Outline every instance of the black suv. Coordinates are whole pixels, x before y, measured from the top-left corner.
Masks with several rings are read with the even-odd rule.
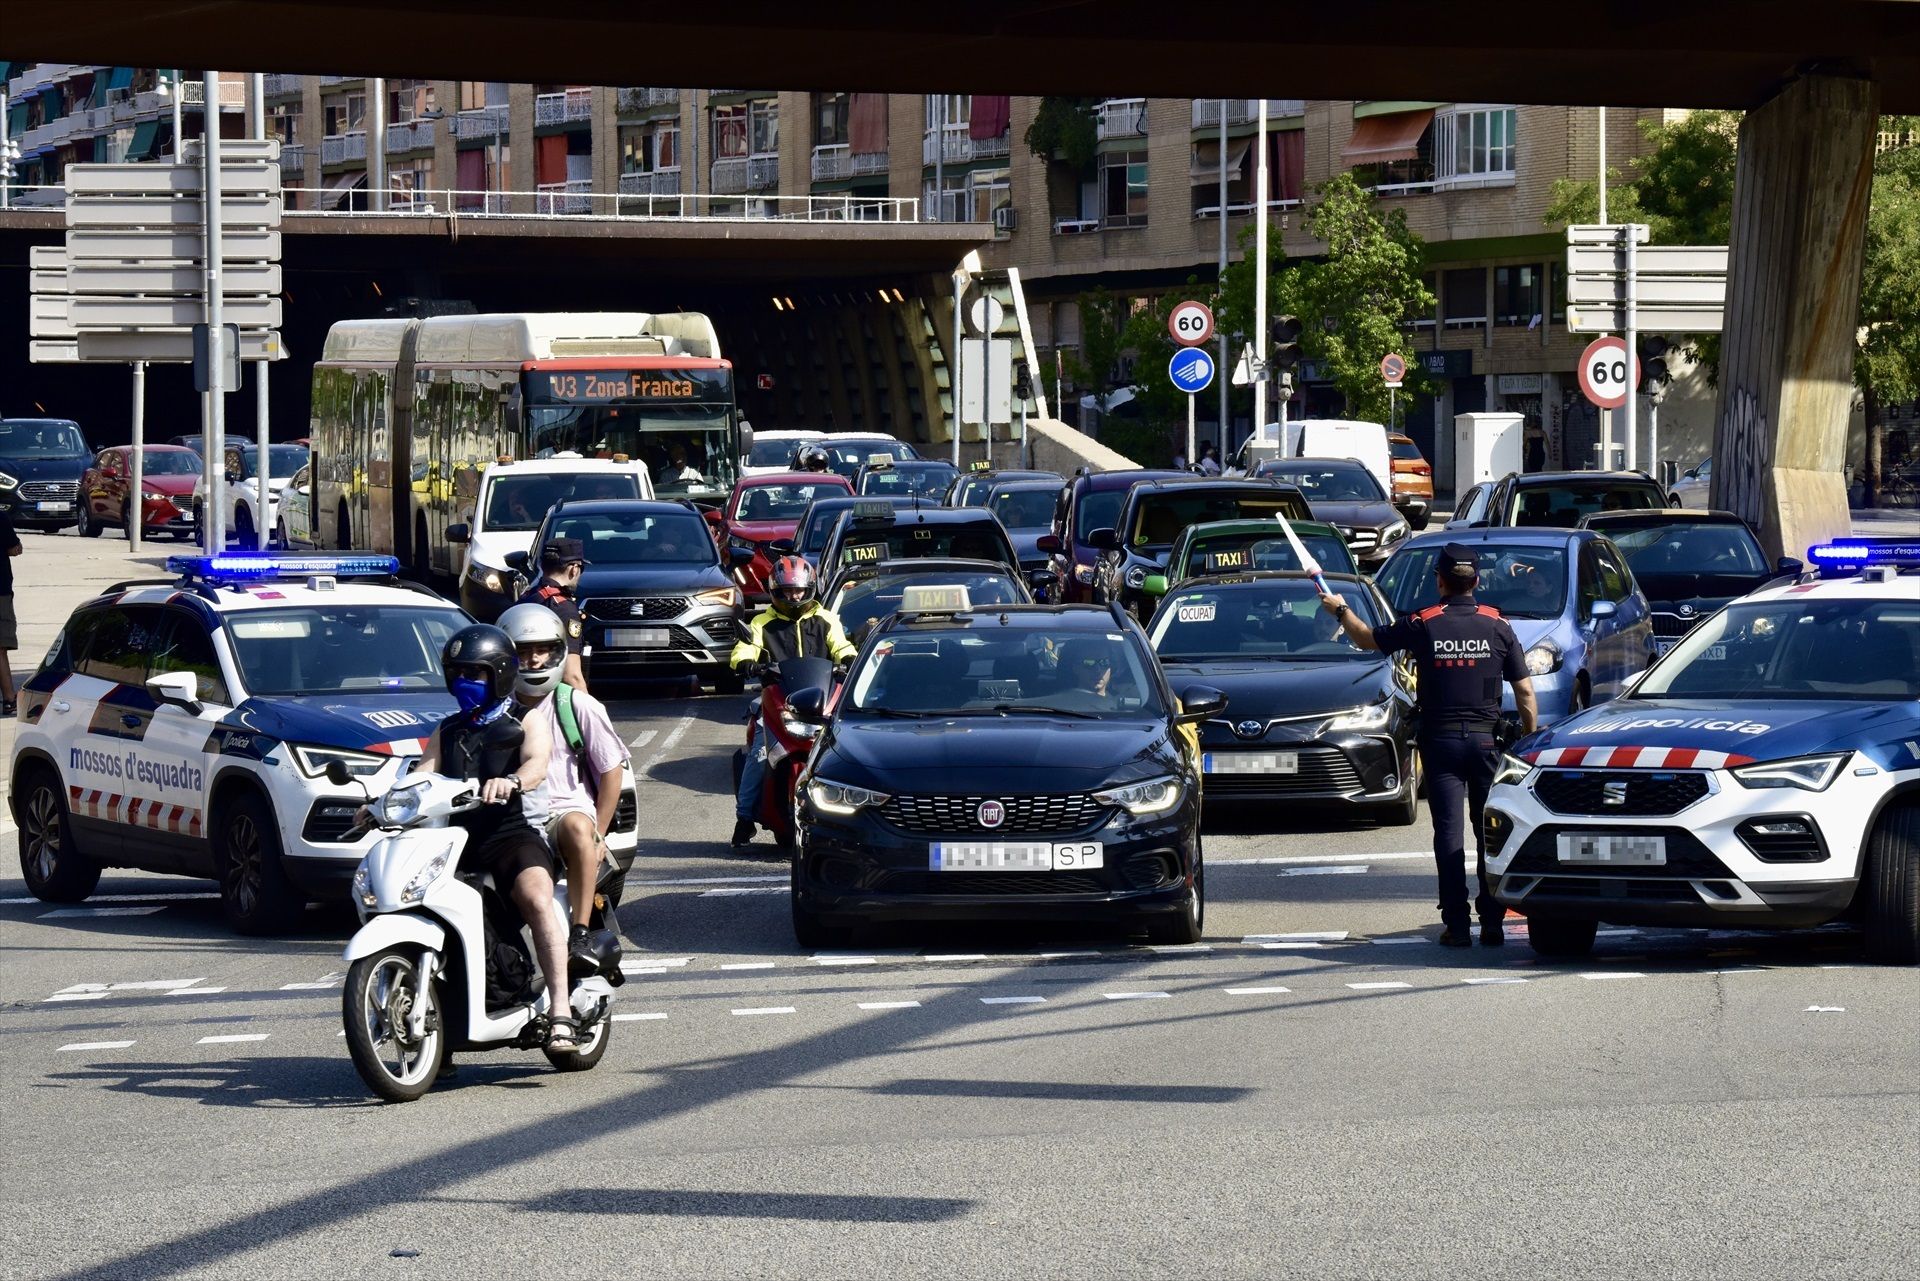
[[[4,509],[17,527],[51,531],[78,523],[77,493],[80,479],[92,464],[94,453],[77,424],[71,420],[47,418],[0,418],[0,509]]]
[[[1308,502],[1298,488],[1275,480],[1246,478],[1224,479],[1144,480],[1129,489],[1114,527],[1092,531],[1086,542],[1100,554],[1094,569],[1093,591],[1096,603],[1118,603],[1143,622],[1151,615],[1159,600],[1142,592],[1146,577],[1164,572],[1170,550],[1181,532],[1195,524],[1242,519],[1272,519],[1277,515],[1300,520],[1313,520]]]
[[[1662,510],[1678,505],[1654,479],[1642,472],[1573,471],[1569,472],[1511,473],[1491,484],[1484,497],[1462,503],[1448,528],[1511,527],[1577,528],[1585,517],[1603,512]]]

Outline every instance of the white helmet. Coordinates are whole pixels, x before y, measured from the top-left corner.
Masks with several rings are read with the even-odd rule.
[[[544,605],[533,603],[517,604],[503,612],[495,625],[507,634],[516,648],[530,644],[552,644],[561,647],[562,658],[545,668],[531,669],[522,662],[515,679],[515,692],[528,697],[540,697],[552,692],[560,682],[565,666],[564,654],[566,643],[564,628],[558,615]]]

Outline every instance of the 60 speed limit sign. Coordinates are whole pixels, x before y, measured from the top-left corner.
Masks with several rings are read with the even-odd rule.
[[[1178,303],[1170,312],[1168,325],[1170,334],[1175,341],[1186,346],[1196,346],[1205,344],[1212,338],[1214,331],[1214,317],[1209,307],[1197,300]]]
[[[1578,378],[1581,389],[1591,403],[1600,408],[1612,409],[1623,406],[1638,380],[1637,363],[1621,337],[1608,336],[1596,339],[1585,348],[1578,362]]]

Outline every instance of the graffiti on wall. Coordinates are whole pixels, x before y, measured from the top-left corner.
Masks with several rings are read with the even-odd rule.
[[[1744,386],[1729,389],[1723,403],[1722,417],[1718,430],[1713,473],[1716,492],[1712,501],[1716,507],[1730,511],[1757,527],[1762,521],[1762,474],[1767,462],[1767,428],[1758,399]]]

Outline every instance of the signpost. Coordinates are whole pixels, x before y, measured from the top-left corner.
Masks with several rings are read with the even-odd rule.
[[[1215,364],[1211,356],[1200,346],[1187,346],[1175,352],[1169,361],[1168,375],[1174,386],[1188,395],[1187,434],[1187,448],[1186,457],[1190,467],[1196,462],[1196,398],[1212,384],[1215,374]]]
[[[1172,338],[1181,345],[1191,347],[1204,345],[1212,339],[1215,326],[1214,318],[1210,308],[1198,301],[1186,301],[1178,304],[1170,311],[1168,326]]]
[[[1604,425],[1600,443],[1602,471],[1611,469],[1613,461],[1611,421],[1612,411],[1631,403],[1638,380],[1637,361],[1626,340],[1615,336],[1606,336],[1592,341],[1579,357],[1577,372],[1580,389],[1601,412]],[[1634,465],[1634,452],[1629,444],[1628,466]],[[1628,432],[1633,431],[1633,421],[1630,414],[1627,421]]]
[[[1406,370],[1406,360],[1397,353],[1389,352],[1382,358],[1379,367],[1384,383],[1390,394],[1389,431],[1394,430],[1397,419],[1397,390],[1402,386]]]

